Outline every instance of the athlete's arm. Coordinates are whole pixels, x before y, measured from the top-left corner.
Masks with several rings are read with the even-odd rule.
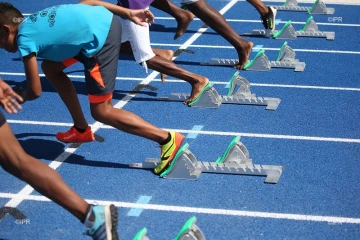
[[[33,100],[41,96],[42,90],[39,74],[38,69],[38,65],[36,57],[34,53],[32,53],[27,56],[23,57],[23,60],[27,82],[27,89],[22,92],[21,95],[23,97],[24,101],[29,100]]]

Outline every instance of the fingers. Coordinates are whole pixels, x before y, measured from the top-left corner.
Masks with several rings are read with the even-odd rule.
[[[17,114],[17,110],[14,105],[10,102],[7,102],[7,107],[9,111],[8,112],[8,113],[12,113]]]
[[[6,112],[10,114],[12,113],[16,114],[18,113],[17,109],[21,110],[22,108],[22,107],[19,103],[15,98],[9,97],[11,98],[6,98],[1,100],[1,104]],[[21,98],[20,95],[19,97]]]
[[[16,99],[12,98],[11,98],[10,102],[12,107],[14,108],[16,112],[13,113],[17,113],[17,112],[16,108],[17,109],[21,110],[22,108],[22,107],[18,101]],[[22,102],[22,98],[19,96],[18,96],[21,100]]]
[[[2,104],[5,111],[10,114],[13,113],[17,113],[17,111],[12,105],[10,102],[3,102],[2,100]]]
[[[145,10],[146,17],[151,21],[149,22],[154,22],[155,21],[155,17],[154,16],[150,10]]]
[[[14,101],[17,103],[20,102],[24,102],[24,99],[18,94],[14,92],[13,98],[14,97],[15,97],[17,101],[18,102]]]

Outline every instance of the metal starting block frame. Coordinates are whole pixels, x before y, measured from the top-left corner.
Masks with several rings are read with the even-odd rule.
[[[196,224],[197,218],[194,216],[187,220],[178,234],[175,238],[174,240],[205,240],[205,237],[201,230]],[[144,228],[143,229],[139,231],[133,240],[151,240],[145,235],[147,234],[147,230],[148,229]]]
[[[258,97],[250,92],[250,85],[249,81],[239,75],[238,70],[232,77],[229,84],[230,86],[227,96],[220,96],[214,87],[213,88],[213,83],[209,83],[205,89],[202,92],[199,97],[192,102],[188,104],[189,107],[202,108],[218,108],[222,104],[230,104],[249,105],[266,106],[266,110],[276,110],[282,99],[276,98]],[[162,97],[158,100],[169,101],[179,101],[183,102],[191,95],[183,93],[173,93],[167,97]],[[236,87],[239,90],[235,91]]]
[[[269,6],[280,11],[291,11],[302,12],[306,12],[309,14],[334,14],[335,10],[334,8],[327,8],[325,3],[321,0],[316,0],[312,7],[305,7],[299,6],[297,0],[287,0],[284,4],[283,6]]]
[[[301,72],[305,70],[306,64],[305,62],[300,62],[297,58],[296,60],[296,55],[295,51],[284,42],[284,43],[280,49],[278,56],[276,61],[269,61],[268,57],[265,54],[265,49],[260,50],[253,60],[249,61],[246,66],[245,64],[244,70],[257,71],[270,71],[271,68],[285,68],[294,69],[295,72]],[[233,65],[238,64],[239,61],[236,59],[224,59],[212,58],[209,63],[203,63],[209,65]]]
[[[251,159],[249,158],[249,154],[245,146],[240,141],[240,136],[234,138],[228,146],[224,154],[215,162],[210,162],[198,161],[196,158],[188,148],[189,145],[187,143],[182,146],[178,152],[170,165],[160,176],[164,178],[174,179],[197,180],[201,173],[234,174],[241,175],[262,176],[266,176],[265,183],[271,183],[275,184],[278,182],[283,170],[283,166],[263,165],[253,164]],[[147,158],[144,163],[133,163],[128,166],[132,168],[154,169],[160,161],[157,159]]]
[[[319,31],[316,23],[313,19],[313,16],[310,16],[307,20],[307,21],[303,27],[300,31],[296,31],[291,23],[291,20],[288,21],[281,30],[277,31],[277,30],[271,32],[272,37],[275,39],[296,40],[298,36],[299,37],[325,38],[328,40],[334,40],[335,38],[335,32],[327,32]],[[259,36],[268,37],[268,35],[265,30],[261,30],[255,29],[250,33],[245,33],[242,35],[249,36]]]

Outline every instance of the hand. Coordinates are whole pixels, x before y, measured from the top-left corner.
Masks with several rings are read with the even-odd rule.
[[[17,109],[21,110],[22,108],[19,102],[23,102],[23,98],[21,96],[14,92],[12,88],[6,83],[1,80],[0,81],[0,103],[1,105],[7,113],[17,113]]]
[[[154,22],[154,16],[151,12],[150,10],[130,10],[130,14],[129,19],[130,20],[139,25],[143,26],[147,26],[147,25],[151,26],[151,23]]]

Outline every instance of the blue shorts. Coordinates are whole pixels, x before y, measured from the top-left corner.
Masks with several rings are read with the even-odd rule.
[[[100,103],[112,99],[112,95],[115,87],[115,80],[116,80],[120,49],[121,45],[121,34],[122,30],[121,25],[117,17],[114,16],[112,22],[109,33],[102,49],[94,56],[89,58],[80,53],[76,56],[67,60],[63,61],[64,67],[68,67],[77,62],[81,62],[84,66],[85,80],[87,86],[88,94],[89,99],[90,103]]]

